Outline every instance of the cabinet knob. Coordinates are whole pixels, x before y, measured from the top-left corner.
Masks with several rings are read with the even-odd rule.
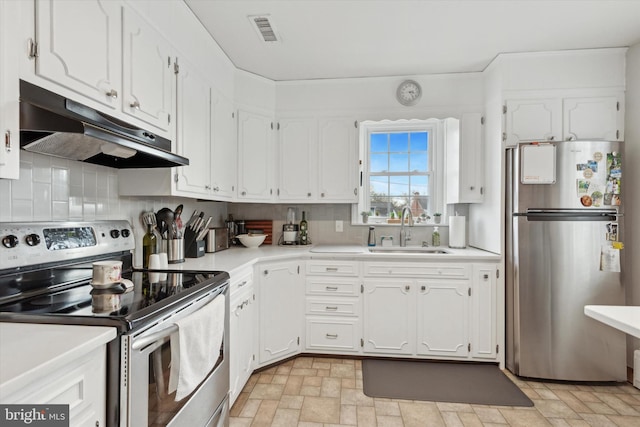
[[[312,194],[309,192],[308,194],[307,192],[307,197],[311,197]]]
[[[117,99],[118,95],[118,92],[116,90],[112,89],[110,91],[106,92],[106,96],[113,98],[113,99]]]
[[[550,136],[546,139],[548,139],[548,141],[554,141],[555,137],[554,136]]]
[[[406,291],[409,291],[410,289],[410,285],[406,285],[405,288]]]
[[[426,286],[424,285],[422,285],[421,288],[422,291],[425,291],[426,290]]]
[[[246,191],[242,191],[241,194],[242,196],[246,196]]]
[[[321,193],[321,197],[325,198],[323,197],[325,197],[325,193]]]
[[[140,110],[140,105],[139,101],[135,101],[131,103],[130,102],[130,107],[134,109]]]
[[[489,275],[488,274],[484,274],[483,276],[484,280],[488,280],[489,279]]]
[[[470,190],[473,191],[475,188],[475,186],[470,186]]]

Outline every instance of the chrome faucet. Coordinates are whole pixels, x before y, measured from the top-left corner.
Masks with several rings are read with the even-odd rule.
[[[405,228],[405,219],[408,214],[409,221],[409,226],[413,228],[413,217],[410,209],[407,205],[402,209],[401,216],[400,242],[400,247],[406,247],[406,241],[411,240],[411,236]]]

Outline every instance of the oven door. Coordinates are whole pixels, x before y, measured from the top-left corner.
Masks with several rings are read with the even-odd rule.
[[[228,335],[229,323],[228,283],[204,295],[195,300],[178,307],[170,317],[166,317],[159,323],[141,333],[124,335],[122,339],[120,399],[121,403],[121,427],[164,426],[191,426],[195,427],[228,426],[229,356]],[[176,337],[175,321],[193,313],[221,295],[225,295],[225,316],[224,335],[219,357],[214,367],[199,386],[190,395],[179,401],[175,402],[175,391],[169,394],[168,389],[171,360],[171,340]]]

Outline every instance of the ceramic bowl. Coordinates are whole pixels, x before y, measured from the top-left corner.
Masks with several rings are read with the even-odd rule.
[[[246,247],[250,248],[254,248],[259,246],[263,243],[267,236],[266,234],[243,234],[236,236],[241,243]]]

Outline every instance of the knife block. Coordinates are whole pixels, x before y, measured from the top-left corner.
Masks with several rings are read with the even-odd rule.
[[[191,258],[196,258],[201,257],[205,255],[205,240],[197,240],[199,241],[195,241],[192,245],[190,245],[186,251],[185,256]]]
[[[193,230],[187,229],[184,234],[185,256],[191,258],[197,258],[205,255],[205,240],[196,240],[196,234]]]

